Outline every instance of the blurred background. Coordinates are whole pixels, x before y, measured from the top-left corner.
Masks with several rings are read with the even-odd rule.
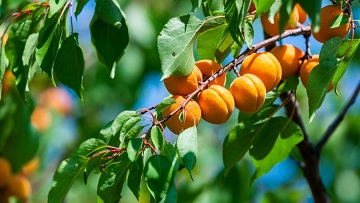
[[[118,0],[127,17],[130,35],[130,43],[116,68],[115,78],[111,80],[109,70],[98,62],[96,52],[91,42],[89,27],[94,11],[95,1],[90,0],[77,18],[73,17],[74,31],[79,33],[79,42],[83,48],[86,60],[86,68],[84,76],[84,102],[80,101],[73,91],[59,84],[55,89],[46,75],[38,71],[30,86],[30,93],[34,100],[36,106],[31,118],[34,125],[41,133],[40,147],[36,159],[32,164],[35,169],[30,176],[33,193],[30,202],[38,203],[47,202],[47,194],[51,186],[52,177],[59,162],[69,156],[78,144],[89,138],[97,137],[102,127],[124,110],[136,110],[140,108],[148,108],[157,104],[169,94],[161,80],[161,67],[156,45],[157,37],[164,25],[170,18],[191,12],[191,2],[187,1],[162,0],[161,2],[153,0]],[[193,172],[193,182],[186,171],[180,172],[175,179],[179,202],[312,202],[311,193],[302,172],[295,161],[288,159],[275,166],[269,173],[250,185],[250,178],[254,170],[251,160],[247,154],[224,180],[223,176],[222,145],[225,136],[236,123],[238,110],[235,110],[230,120],[226,124],[216,125],[201,122],[198,129],[199,149],[198,162]],[[346,116],[325,147],[321,155],[321,175],[333,202],[360,202],[360,99],[358,99]],[[360,78],[360,52],[358,51],[339,85],[340,96],[332,92],[327,95],[313,122],[309,124],[306,91],[300,83],[297,94],[303,120],[306,125],[311,141],[316,143],[347,102]],[[71,188],[64,202],[92,203],[96,201],[96,191],[98,175],[93,174],[85,186],[81,176]],[[30,1],[18,0],[2,0],[1,19],[5,15],[19,10]],[[306,42],[302,36],[285,38],[282,43],[291,43],[304,50]],[[254,44],[263,40],[263,33],[259,18],[254,23],[255,35]],[[124,185],[122,202],[133,202],[137,201],[129,189]],[[311,50],[313,54],[319,53],[322,44],[311,38]],[[143,183],[140,202],[149,202],[149,194]],[[359,18],[359,1],[354,1],[354,18]],[[235,76],[232,72],[227,75],[227,88]],[[172,142],[177,138],[167,129],[166,136]],[[202,19],[203,15],[200,8],[192,14]],[[224,62],[224,66],[233,59],[230,55]],[[330,0],[323,0],[322,6],[330,4]],[[360,34],[357,29],[356,39]],[[305,24],[310,23],[309,19]]]

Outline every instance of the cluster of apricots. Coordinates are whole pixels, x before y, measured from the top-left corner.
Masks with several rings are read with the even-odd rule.
[[[9,197],[15,197],[18,201],[23,202],[27,202],[30,196],[32,191],[31,186],[29,179],[35,172],[37,170],[39,163],[39,157],[36,157],[23,166],[21,172],[15,174],[13,173],[11,164],[8,160],[3,157],[0,157],[0,202],[8,202]]]
[[[316,33],[313,27],[311,27],[313,37],[319,42],[323,43],[336,36],[343,38],[347,36],[351,27],[350,22],[348,22],[340,26],[331,28],[331,24],[334,22],[335,18],[341,15],[347,15],[342,9],[340,5],[329,5],[322,8],[320,12],[320,28]],[[293,29],[297,27],[298,23],[303,24],[307,18],[307,14],[299,4],[296,4],[293,10],[285,27],[285,30]],[[280,16],[279,12],[275,14],[273,23],[270,22],[267,14],[261,15],[261,21],[264,31],[271,36],[279,35],[279,24]]]

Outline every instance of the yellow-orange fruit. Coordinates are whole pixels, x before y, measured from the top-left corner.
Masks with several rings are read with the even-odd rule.
[[[42,106],[37,106],[33,111],[31,115],[31,122],[33,125],[39,132],[43,132],[47,130],[51,124],[52,120],[52,117],[50,112],[46,107]]]
[[[15,197],[21,201],[22,202],[27,202],[31,194],[31,185],[28,179],[24,176],[20,174],[17,174],[12,176],[10,181],[7,187],[4,191],[5,196],[10,197]]]
[[[15,86],[15,81],[16,79],[12,72],[9,70],[7,70],[4,75],[3,77],[2,84],[2,95],[6,93],[7,92],[9,92],[11,88]]]
[[[350,22],[349,22],[344,25],[334,28],[330,28],[331,25],[334,20],[338,15],[343,14],[343,12],[340,6],[338,5],[329,5],[324,7],[323,7],[320,12],[320,28],[318,32],[317,33],[313,31],[313,27],[311,27],[312,31],[312,34],[315,39],[320,42],[323,43],[332,38],[336,36],[338,36],[342,38],[345,38],[349,32],[350,28]]]
[[[307,88],[308,79],[311,71],[312,71],[315,66],[319,64],[319,55],[313,55],[311,59],[304,61],[300,68],[300,77],[301,81],[305,88]],[[328,88],[328,92],[332,90],[333,88],[332,82]]]
[[[201,92],[197,99],[197,101],[201,109],[201,115],[204,120],[210,123],[217,124],[225,123],[230,117],[233,111],[235,103],[234,104],[234,99],[232,95],[229,90],[228,90],[222,86],[218,85],[212,85],[207,89]]]
[[[22,170],[22,175],[23,173],[26,177],[30,177],[34,175],[38,168],[40,163],[40,158],[37,156],[35,157],[25,164],[23,165]]]
[[[0,188],[2,188],[6,186],[9,182],[12,176],[12,168],[10,162],[6,159],[2,157],[0,157]]]
[[[285,44],[283,45],[274,47],[270,52],[276,57],[279,62],[281,66],[282,72],[282,79],[284,80],[288,78],[290,76],[297,74],[301,64],[301,59],[304,55],[304,52],[298,48],[290,44]]]
[[[199,86],[199,82],[202,82],[202,74],[198,67],[194,66],[193,71],[187,76],[171,76],[165,79],[164,78],[164,83],[167,90],[173,95],[181,95],[185,96],[195,91]]]
[[[169,129],[171,131],[175,134],[180,134],[180,132],[188,128],[193,126],[197,126],[199,124],[201,117],[201,110],[197,102],[192,99],[187,103],[187,104],[184,109],[180,110],[168,119],[165,123]],[[165,109],[164,109],[162,113],[163,117],[165,117],[169,115],[178,108],[184,103],[186,99],[182,96],[180,95],[176,95],[172,97],[174,98],[176,102]],[[182,112],[183,112],[183,120],[181,121],[179,117]]]
[[[198,67],[202,74],[202,77],[204,80],[208,78],[217,71],[223,67],[215,61],[204,59],[206,60],[200,60],[195,63],[195,66]],[[224,86],[226,81],[226,75],[225,73],[218,77],[212,81],[209,85],[219,85]]]
[[[57,112],[58,113],[65,115],[69,114],[72,112],[73,106],[71,95],[63,88],[49,88],[40,94],[39,99],[39,105],[42,106],[47,107]]]
[[[279,30],[280,16],[279,12],[277,12],[274,17],[274,23],[272,23],[268,20],[268,16],[267,13],[263,14],[261,17],[261,21],[264,31],[270,35],[270,36],[274,36],[279,34]],[[294,7],[294,8],[285,27],[285,30],[292,29],[296,28],[297,24],[299,21],[299,15],[298,11],[296,7]]]
[[[241,111],[247,113],[253,113],[260,109],[260,108],[263,104],[265,100],[266,94],[266,90],[264,85],[262,81],[256,76],[252,74],[244,74],[244,75],[237,78],[232,82],[229,89],[234,98],[235,102],[235,107]]]
[[[268,92],[275,88],[279,83],[281,79],[282,75],[282,71],[281,66],[279,62],[273,54],[269,52],[263,52],[259,53],[254,53],[250,55],[245,58],[240,69],[240,75],[245,75],[243,74],[249,73],[253,74],[260,78],[264,84],[266,88],[267,93]]]
[[[308,15],[305,10],[301,7],[299,3],[296,3],[295,6],[297,8],[299,15],[299,23],[303,24],[307,19]]]

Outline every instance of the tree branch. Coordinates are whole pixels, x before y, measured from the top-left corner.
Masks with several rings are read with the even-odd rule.
[[[360,81],[359,81],[357,86],[348,102],[341,112],[337,117],[331,124],[327,129],[322,138],[315,147],[316,153],[320,154],[321,151],[324,145],[329,139],[330,137],[342,121],[344,119],[345,115],[348,111],[350,107],[354,104],[358,95],[360,91]]]

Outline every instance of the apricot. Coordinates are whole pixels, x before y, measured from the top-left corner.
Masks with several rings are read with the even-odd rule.
[[[308,15],[305,10],[301,7],[299,3],[296,3],[295,6],[297,8],[299,15],[299,23],[304,24],[302,23],[306,22]]]
[[[191,99],[187,104],[184,109],[180,110],[168,119],[165,123],[169,129],[169,130],[175,134],[180,134],[180,132],[188,128],[193,126],[197,126],[199,124],[201,117],[201,110],[198,104],[195,100]],[[176,102],[165,109],[163,110],[162,114],[164,118],[169,115],[184,103],[186,99],[183,96],[179,95],[174,95],[173,98],[174,98]],[[183,113],[182,120],[179,119],[181,113]]]
[[[260,108],[263,104],[265,100],[266,94],[266,90],[265,86],[260,78],[259,79],[256,75],[250,74],[245,74],[235,79],[231,84],[229,89],[234,98],[235,102],[235,107],[241,111],[247,113],[253,113],[260,109]]]
[[[38,101],[40,106],[44,106],[57,112],[63,115],[66,115],[71,113],[73,108],[73,104],[71,96],[68,91],[67,92],[64,88],[60,88],[58,87],[56,88],[49,88],[42,92],[39,97],[39,101]]]
[[[240,75],[243,75],[249,73],[256,75],[257,77],[261,79],[264,84],[266,88],[266,92],[268,92],[275,88],[279,83],[282,77],[282,71],[281,66],[279,62],[273,54],[269,52],[261,52],[259,53],[254,53],[250,55],[245,58],[240,69]]]
[[[40,132],[43,132],[47,130],[51,124],[52,120],[52,116],[50,112],[46,107],[42,106],[37,106],[33,111],[31,115],[31,122],[36,129]]]
[[[31,194],[31,185],[28,179],[24,176],[20,174],[15,174],[17,175],[13,175],[10,180],[8,185],[4,191],[5,196],[8,197],[15,197],[22,202],[27,202]]]
[[[199,105],[201,110],[201,115],[204,120],[210,123],[217,124],[225,123],[230,117],[233,111],[235,103],[234,104],[234,99],[232,95],[229,90],[228,90],[222,86],[218,85],[212,85],[207,89],[201,92],[197,99]]]
[[[277,12],[274,17],[274,23],[272,23],[268,20],[268,16],[267,13],[264,13],[261,17],[261,21],[264,31],[271,36],[274,36],[279,34],[279,30],[280,16],[279,12]],[[285,30],[293,29],[296,28],[297,24],[299,21],[299,13],[296,6],[294,8],[285,27]]]
[[[315,66],[319,64],[319,55],[313,55],[311,59],[304,61],[300,68],[300,77],[301,81],[305,88],[307,88],[307,84],[310,73],[313,69]],[[332,82],[328,88],[328,92],[330,92],[333,88]]]
[[[34,175],[38,168],[40,163],[40,158],[37,156],[35,157],[28,162],[23,165],[22,170],[22,175],[23,173],[26,177],[30,177]]]
[[[193,70],[189,75],[185,76],[171,76],[165,79],[164,78],[164,83],[167,90],[173,95],[181,95],[185,96],[195,91],[199,86],[199,82],[202,82],[202,74],[198,67],[196,66],[195,65]]]
[[[6,93],[7,92],[9,92],[11,88],[15,86],[15,81],[16,79],[14,75],[11,70],[6,70],[6,71],[3,77],[2,84],[2,95]]]
[[[345,24],[338,27],[332,28],[330,28],[331,25],[335,18],[341,14],[345,14],[344,13],[342,9],[339,5],[329,5],[324,7],[323,7],[320,12],[320,28],[317,33],[313,31],[313,26],[311,26],[312,32],[313,37],[318,41],[322,43],[323,43],[336,36],[338,36],[342,38],[345,38],[349,32],[351,26],[349,22]]]
[[[2,157],[0,157],[0,188],[2,188],[6,186],[9,182],[12,176],[12,168],[10,162],[6,159]]]
[[[195,66],[198,67],[202,74],[202,78],[205,80],[208,78],[220,69],[223,67],[215,61],[204,59],[206,60],[200,60],[195,63]],[[209,85],[217,85],[224,86],[226,81],[226,76],[227,75],[223,74],[219,77],[218,77],[212,81]]]
[[[279,62],[281,66],[282,72],[282,78],[280,79],[284,80],[286,79],[290,76],[295,75],[298,73],[301,63],[301,59],[304,55],[304,52],[298,48],[290,44],[285,44],[283,45],[274,47],[270,52],[276,57]]]

